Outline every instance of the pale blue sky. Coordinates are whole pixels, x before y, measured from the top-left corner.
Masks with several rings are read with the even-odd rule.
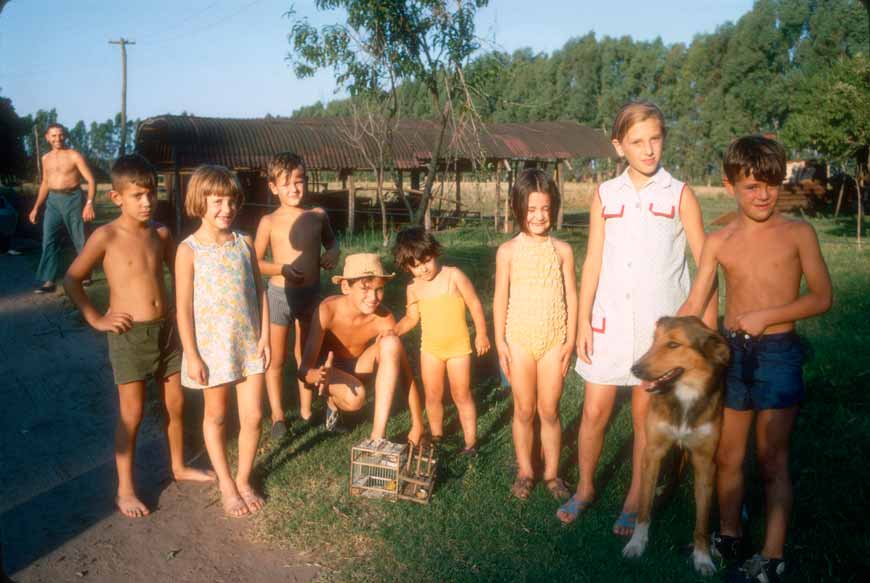
[[[334,97],[335,83],[329,71],[313,79],[297,80],[286,60],[290,22],[282,16],[293,3],[297,14],[309,16],[314,24],[336,21],[335,17],[316,12],[312,0],[111,0],[10,0],[0,16],[0,95],[11,98],[19,115],[56,107],[61,123],[103,121],[120,109],[120,49],[107,41],[122,36],[137,42],[128,48],[128,117],[135,118],[186,111],[199,115],[231,117],[260,117],[268,113],[287,116],[297,107]],[[629,35],[639,40],[660,37],[667,43],[689,42],[696,33],[711,32],[723,22],[736,20],[751,8],[752,0],[597,1],[575,0],[494,0],[478,14],[477,34],[509,52],[522,47],[548,52],[561,47],[568,39],[594,31],[598,37]]]

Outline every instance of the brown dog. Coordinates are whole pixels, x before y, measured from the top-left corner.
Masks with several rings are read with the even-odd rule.
[[[642,463],[640,504],[637,523],[632,537],[623,550],[624,557],[639,557],[644,552],[648,539],[651,509],[662,458],[675,442],[690,451],[694,473],[696,513],[693,559],[695,570],[704,575],[714,574],[715,568],[709,553],[709,517],[713,493],[715,469],[714,458],[720,434],[723,405],[724,375],[730,356],[730,350],[725,340],[696,317],[665,317],[658,320],[652,347],[631,369],[634,375],[651,383],[647,389],[652,395],[646,420],[647,440]]]

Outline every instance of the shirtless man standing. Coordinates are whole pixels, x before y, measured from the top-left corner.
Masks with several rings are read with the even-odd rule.
[[[58,267],[60,250],[59,239],[61,226],[66,226],[78,254],[82,251],[85,241],[83,222],[89,222],[95,218],[93,205],[96,188],[94,178],[83,156],[78,152],[66,147],[66,134],[62,125],[54,123],[48,126],[45,137],[52,150],[42,157],[43,174],[36,201],[29,215],[30,222],[35,225],[40,207],[46,202],[46,209],[43,226],[42,255],[36,276],[41,285],[35,289],[35,293],[46,293],[54,291]],[[80,185],[83,179],[88,185],[87,199],[83,206]],[[85,285],[89,284],[89,279],[85,279]]]
[[[343,275],[333,277],[333,282],[340,285],[342,294],[328,297],[321,302],[312,320],[297,378],[317,387],[321,396],[325,388],[328,394],[326,422],[326,430],[335,431],[340,411],[357,411],[363,407],[365,400],[364,379],[374,374],[375,407],[371,439],[384,439],[393,396],[396,388],[405,378],[409,381],[408,401],[412,424],[407,440],[418,445],[423,433],[421,400],[405,353],[399,338],[393,331],[396,324],[393,314],[381,305],[385,283],[395,275],[385,273],[377,254],[359,253],[346,257]]]

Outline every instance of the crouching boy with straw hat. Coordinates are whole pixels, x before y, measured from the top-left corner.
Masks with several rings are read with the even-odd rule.
[[[421,399],[400,339],[393,331],[396,321],[391,311],[382,305],[385,284],[396,275],[386,273],[377,254],[362,253],[349,255],[346,259],[342,275],[333,277],[332,282],[340,286],[341,294],[324,298],[312,319],[298,374],[299,379],[317,388],[319,395],[327,395],[326,429],[332,432],[337,429],[341,412],[350,412],[360,410],[365,402],[365,382],[374,376],[375,403],[371,439],[384,439],[394,393],[399,386],[408,385],[408,401],[412,424],[407,441],[418,444],[423,433]]]

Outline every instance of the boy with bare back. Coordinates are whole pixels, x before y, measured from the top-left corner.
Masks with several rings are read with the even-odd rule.
[[[766,519],[764,548],[732,573],[736,581],[780,582],[785,570],[783,556],[788,520],[792,504],[792,491],[788,467],[789,439],[805,391],[802,376],[802,350],[794,322],[827,312],[832,303],[832,285],[813,227],[803,221],[786,218],[775,207],[786,169],[786,154],[780,143],[758,135],[740,138],[729,146],[724,159],[725,187],[738,203],[736,219],[709,236],[704,246],[698,273],[680,314],[700,315],[712,293],[718,266],[722,265],[726,284],[726,308],[723,333],[729,341],[732,355],[727,375],[724,418],[717,456],[717,487],[720,510],[720,531],[713,536],[713,549],[726,560],[738,559],[742,547],[740,513],[744,489],[743,464],[753,419],[755,415],[756,449],[765,491]],[[800,295],[801,279],[806,281],[807,293]]]
[[[149,515],[149,510],[136,494],[133,479],[134,456],[137,432],[143,416],[146,377],[152,376],[162,390],[168,419],[167,432],[173,477],[177,480],[211,481],[214,474],[187,467],[183,460],[183,431],[182,424],[183,396],[179,376],[181,353],[175,327],[175,320],[164,284],[164,264],[173,272],[175,248],[169,229],[151,221],[156,205],[156,174],[149,162],[139,155],[128,155],[118,159],[113,166],[111,200],[122,211],[118,218],[96,230],[69,269],[64,280],[66,293],[94,329],[107,332],[109,353],[120,402],[120,414],[115,435],[115,454],[119,483],[116,504],[125,516],[135,518]],[[109,308],[105,315],[99,313],[83,290],[82,280],[101,261],[109,286]]]
[[[319,394],[327,393],[326,429],[333,432],[338,426],[340,411],[351,412],[362,408],[365,401],[365,380],[374,374],[375,406],[371,439],[384,439],[393,397],[398,385],[407,380],[409,384],[408,401],[412,424],[408,437],[409,442],[419,444],[423,431],[421,400],[400,339],[394,332],[396,322],[392,313],[381,305],[385,283],[396,275],[385,273],[377,254],[360,253],[347,256],[342,276],[333,276],[332,281],[341,287],[341,295],[334,295],[322,300],[312,321],[298,373],[299,379],[318,388]]]
[[[258,226],[254,245],[260,271],[264,275],[271,275],[267,292],[270,314],[270,341],[272,360],[266,372],[266,385],[271,411],[272,423],[271,438],[279,439],[287,432],[282,401],[283,383],[283,368],[286,358],[289,327],[295,325],[295,340],[294,353],[298,367],[312,314],[320,301],[320,268],[331,269],[337,264],[339,253],[338,243],[332,231],[326,212],[322,208],[305,209],[301,207],[306,189],[306,174],[303,159],[294,153],[279,153],[273,157],[268,166],[268,184],[271,191],[279,199],[280,207],[262,218]],[[312,391],[299,381],[300,413],[303,420],[311,421]],[[264,258],[268,248],[271,252],[271,260]],[[321,256],[321,246],[327,249]]]
[[[60,228],[65,225],[78,254],[85,244],[84,223],[95,219],[93,204],[96,188],[94,178],[83,156],[78,152],[66,147],[66,135],[63,126],[54,122],[47,127],[45,138],[52,150],[42,157],[43,176],[34,206],[29,215],[30,223],[36,224],[39,210],[45,202],[46,208],[43,225],[42,254],[36,276],[41,285],[35,289],[34,293],[48,293],[54,291],[60,252]],[[87,198],[83,206],[80,184],[84,180],[88,185]],[[85,284],[90,283],[86,277]]]

